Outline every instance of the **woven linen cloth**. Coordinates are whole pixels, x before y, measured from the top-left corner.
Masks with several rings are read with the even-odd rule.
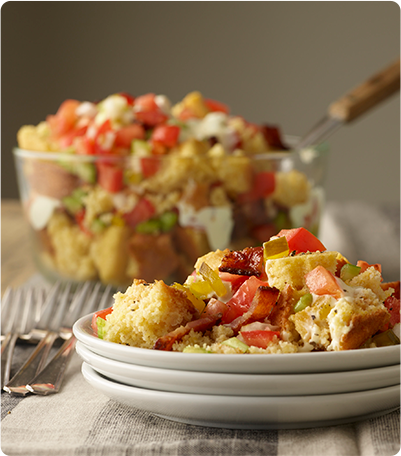
[[[1,449],[5,455],[42,456],[168,456],[172,455],[205,456],[250,456],[254,455],[273,456],[390,456],[400,453],[400,417],[399,410],[380,417],[343,425],[292,430],[237,430],[203,427],[173,422],[116,402],[99,393],[86,382],[81,373],[81,360],[75,352],[69,366],[60,393],[46,397],[31,395],[24,398],[12,397],[3,391],[1,401]],[[328,249],[339,250],[350,260],[362,259],[373,263],[380,262],[389,280],[399,280],[399,208],[385,208],[356,202],[344,204],[329,204],[323,220],[321,236]],[[14,372],[33,348],[19,345],[16,350],[13,365]],[[43,285],[43,279],[39,276],[33,276],[30,283]]]

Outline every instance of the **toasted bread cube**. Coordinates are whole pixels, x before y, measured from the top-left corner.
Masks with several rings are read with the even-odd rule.
[[[337,260],[337,252],[331,251],[325,251],[323,252],[318,252],[302,254],[276,259],[268,260],[266,263],[266,273],[268,277],[268,282],[270,286],[275,287],[281,290],[285,288],[286,284],[290,284],[294,290],[300,290],[306,287],[305,280],[305,275],[311,271],[316,267],[320,265],[322,266],[334,274],[336,270]]]

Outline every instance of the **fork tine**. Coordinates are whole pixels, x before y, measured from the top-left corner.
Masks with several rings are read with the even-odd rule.
[[[13,290],[11,287],[7,287],[7,288],[1,300],[1,334],[4,335],[7,333],[6,328],[6,324],[9,318],[12,308],[12,304]]]
[[[44,369],[37,374],[30,384],[25,385],[30,392],[37,394],[44,395],[54,394],[58,392],[60,388],[68,365],[74,351],[75,344],[76,340],[74,335],[69,339],[67,339],[50,362],[46,366]],[[111,285],[107,286],[103,292],[100,302],[98,300],[98,295],[102,285],[98,283],[93,288],[90,296],[86,305],[79,307],[77,303],[76,308],[81,311],[78,317],[98,309],[102,309],[108,307],[109,302],[113,288]],[[77,297],[77,302],[81,304],[86,297],[86,293]]]
[[[37,324],[37,329],[46,329],[53,314],[54,310],[54,306],[56,305],[57,299],[61,285],[61,282],[56,282],[50,290],[43,305],[42,311],[39,320]]]

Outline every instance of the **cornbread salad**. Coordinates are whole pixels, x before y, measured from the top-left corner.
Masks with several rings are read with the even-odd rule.
[[[159,277],[168,282],[185,280],[197,258],[212,250],[257,245],[281,229],[302,226],[316,232],[322,201],[322,188],[313,185],[304,173],[296,169],[280,169],[275,161],[268,159],[254,161],[261,154],[271,156],[278,151],[288,157],[289,152],[278,128],[273,125],[257,125],[231,113],[225,104],[204,97],[198,92],[191,92],[174,106],[166,96],[151,93],[135,97],[125,93],[115,93],[98,102],[65,100],[56,113],[37,125],[25,125],[18,131],[17,138],[23,160],[20,167],[29,194],[22,197],[35,242],[39,264],[62,277],[78,281],[99,280],[106,284],[126,287],[137,277],[151,282]],[[28,152],[39,152],[40,156]]]
[[[369,264],[362,260],[352,265],[340,252],[330,251],[310,232],[303,227],[281,231],[264,243],[262,247],[250,247],[240,250],[215,250],[197,259],[193,273],[181,284],[166,285],[162,280],[148,283],[143,280],[134,280],[124,293],[115,293],[113,306],[94,314],[91,325],[96,336],[108,341],[148,349],[198,353],[252,354],[263,353],[291,353],[321,351],[337,351],[400,344],[400,282],[383,283],[380,264]]]

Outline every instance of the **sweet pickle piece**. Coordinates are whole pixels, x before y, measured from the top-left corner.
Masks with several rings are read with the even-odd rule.
[[[308,293],[307,293],[301,297],[295,305],[294,308],[294,312],[296,313],[301,311],[312,304],[313,298],[312,294]]]
[[[203,311],[206,305],[204,301],[201,299],[195,296],[189,289],[178,283],[174,283],[172,286],[174,288],[184,292],[186,296],[191,302],[198,311],[200,314]]]
[[[345,281],[350,280],[355,277],[360,273],[361,269],[361,267],[348,263],[341,268],[340,275],[341,280]]]
[[[372,337],[371,342],[375,343],[377,347],[385,346],[398,345],[400,344],[400,340],[394,332],[390,329],[389,329]]]
[[[275,238],[268,241],[263,244],[264,260],[265,261],[267,260],[280,258],[288,256],[289,252],[289,248],[287,240],[284,236],[282,237]]]
[[[216,272],[212,269],[211,269],[209,265],[203,262],[200,267],[199,272],[205,280],[209,282],[213,290],[219,297],[223,296],[228,292],[222,281]]]
[[[206,297],[213,293],[214,291],[209,281],[197,281],[199,282],[194,282],[189,285],[189,288],[192,293],[198,298],[202,299],[202,297]]]

